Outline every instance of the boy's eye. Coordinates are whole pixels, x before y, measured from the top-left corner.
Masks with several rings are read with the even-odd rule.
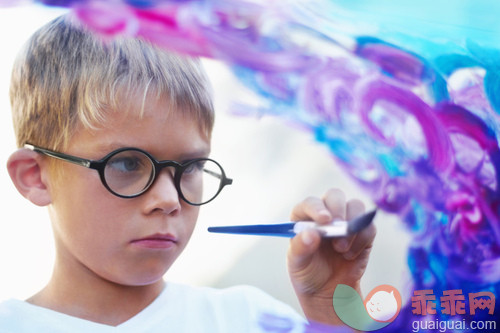
[[[118,159],[114,159],[108,162],[107,167],[110,167],[118,171],[125,172],[129,172],[136,171],[141,168],[141,162],[139,159],[135,158],[120,158]]]
[[[108,161],[106,167],[114,172],[126,173],[135,172],[143,172],[147,171],[149,172],[151,168],[151,164],[146,156],[140,153],[134,152],[123,152],[118,154]]]
[[[199,161],[198,161],[190,163],[184,170],[183,173],[189,174],[203,170],[204,167],[207,161],[203,160]]]

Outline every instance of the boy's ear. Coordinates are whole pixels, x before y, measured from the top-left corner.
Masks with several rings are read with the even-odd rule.
[[[46,185],[46,180],[43,174],[44,169],[41,163],[42,160],[40,154],[28,149],[22,148],[13,153],[8,160],[7,165],[9,174],[17,190],[26,198],[36,205],[41,206],[45,206],[51,203],[51,199],[50,194]]]

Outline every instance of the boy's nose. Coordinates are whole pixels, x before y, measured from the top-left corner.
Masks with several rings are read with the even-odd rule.
[[[146,209],[148,213],[161,212],[168,215],[176,214],[181,210],[181,206],[179,194],[175,186],[173,172],[170,168],[165,168],[158,174],[154,184],[151,187],[145,195],[148,197]]]

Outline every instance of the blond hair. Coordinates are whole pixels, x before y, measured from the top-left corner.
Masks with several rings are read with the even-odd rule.
[[[106,113],[111,110],[120,111],[125,96],[142,96],[143,102],[148,98],[164,98],[170,105],[170,110],[182,111],[192,115],[199,123],[201,127],[209,136],[213,127],[214,115],[210,86],[198,60],[165,51],[137,38],[121,38],[104,42],[68,16],[62,16],[44,26],[34,34],[21,51],[15,62],[11,78],[10,95],[15,133],[18,147],[22,147],[26,142],[51,149],[65,149],[73,133],[81,126],[93,128],[106,119]]]

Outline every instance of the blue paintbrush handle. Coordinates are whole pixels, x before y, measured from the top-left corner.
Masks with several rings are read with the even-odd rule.
[[[287,223],[275,224],[239,225],[241,226],[227,226],[209,227],[207,231],[217,233],[238,234],[249,235],[287,237],[291,238],[301,231],[307,229],[314,229],[319,231],[323,237],[341,237],[358,232],[371,224],[376,214],[376,210],[373,210],[349,221],[335,221],[328,225],[318,225],[313,222],[307,221],[303,221]]]
[[[280,224],[269,224],[251,225],[233,226],[229,226],[209,227],[208,230],[209,232],[234,234],[255,235],[269,236],[288,237],[290,238],[295,236],[294,227],[295,223],[284,223]]]

